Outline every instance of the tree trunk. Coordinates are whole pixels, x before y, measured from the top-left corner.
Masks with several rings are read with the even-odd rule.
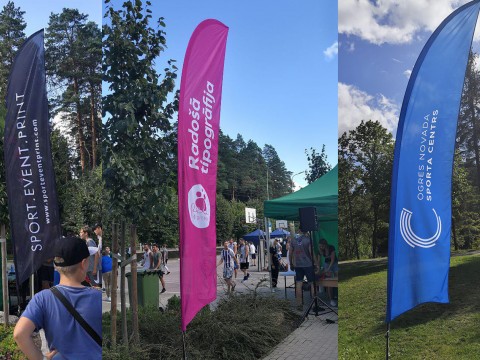
[[[374,205],[374,210],[373,208],[374,214],[373,230],[372,237],[372,257],[375,258],[376,258],[377,254],[377,237],[378,217],[378,207]]]
[[[473,122],[473,144],[475,155],[476,168],[477,176],[477,186],[480,187],[480,143],[479,145],[480,125],[478,126],[477,127],[474,119]]]
[[[76,113],[78,132],[78,139],[79,147],[80,161],[82,174],[86,173],[85,172],[85,141],[82,127],[82,123],[80,109],[80,102],[78,84],[78,79],[74,77],[74,93],[76,100],[75,99],[76,105],[76,109],[77,115]]]
[[[477,176],[477,184],[480,188],[480,160],[479,137],[480,129],[477,125],[476,111],[476,107],[474,102],[476,94],[470,97],[471,118],[472,130],[472,144],[475,155],[475,159]]]
[[[356,232],[354,228],[353,213],[350,195],[351,194],[347,193],[348,205],[349,218],[351,230],[354,242],[354,247],[357,260],[359,260],[360,259],[359,252],[358,240],[356,234]]]
[[[455,223],[455,219],[452,215],[452,233],[454,245],[454,250],[457,251],[458,249],[458,243],[456,233]]]
[[[112,256],[111,289],[111,339],[112,347],[114,348],[116,347],[117,333],[117,296],[118,262],[116,258]],[[114,223],[112,231],[112,251],[115,256],[118,252],[118,224]]]
[[[93,84],[90,84],[91,93],[90,94],[90,108],[91,128],[91,132],[92,140],[91,138],[92,154],[92,162],[91,167],[93,170],[96,166],[97,160],[97,148],[96,143],[97,139],[96,130],[96,113],[94,97],[95,99],[95,92]]]

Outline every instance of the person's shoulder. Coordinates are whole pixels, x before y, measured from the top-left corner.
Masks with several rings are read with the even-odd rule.
[[[29,301],[31,302],[33,301],[37,303],[48,302],[54,296],[51,290],[49,289],[44,289],[35,294],[31,300]]]
[[[76,293],[95,302],[100,302],[101,304],[102,293],[100,289],[99,288],[89,287],[85,287],[81,288],[78,288],[78,290],[76,290]]]

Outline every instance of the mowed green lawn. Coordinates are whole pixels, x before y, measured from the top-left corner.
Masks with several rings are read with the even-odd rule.
[[[390,340],[390,359],[428,359],[439,360],[480,359],[480,255],[452,256],[449,281],[450,304],[424,304],[398,317],[391,323]],[[340,264],[339,305],[339,359],[385,359],[385,337],[386,327],[385,323],[387,268],[387,258],[370,261],[359,261]]]

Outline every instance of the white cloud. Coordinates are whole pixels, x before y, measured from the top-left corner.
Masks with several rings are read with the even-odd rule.
[[[338,5],[339,11],[339,33],[350,35],[355,35],[365,40],[378,45],[385,43],[399,44],[411,42],[419,31],[432,31],[455,9],[470,0],[384,0],[380,1],[360,0],[341,0]]]
[[[403,74],[408,78],[406,79],[409,79],[411,75],[412,71],[411,69],[406,69],[408,70],[405,70]]]
[[[352,85],[340,83],[338,85],[338,132],[339,136],[346,131],[352,130],[358,126],[362,120],[366,121],[370,120],[375,121],[379,121],[390,133],[395,133],[398,121],[399,113],[399,106],[395,102],[381,94],[373,96],[363,91]]]
[[[355,44],[354,42],[346,41],[345,42],[341,43],[343,42],[338,43],[338,46],[343,48],[345,51],[349,52],[353,52],[355,49]]]
[[[333,59],[338,53],[338,42],[335,42],[323,52],[326,59],[329,60]]]

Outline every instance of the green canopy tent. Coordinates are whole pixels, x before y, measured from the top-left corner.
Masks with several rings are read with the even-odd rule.
[[[264,213],[266,217],[275,219],[294,220],[299,221],[299,209],[306,207],[316,207],[319,229],[313,234],[316,251],[318,251],[318,240],[322,238],[326,239],[329,244],[334,246],[338,253],[338,164],[333,169],[323,176],[307,186],[295,192],[273,200],[264,201]]]

